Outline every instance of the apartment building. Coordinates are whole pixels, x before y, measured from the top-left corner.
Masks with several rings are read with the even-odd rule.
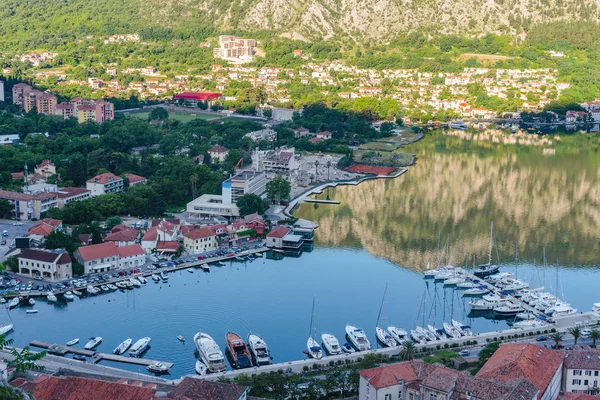
[[[32,87],[28,85],[23,83],[18,83],[20,84],[15,84],[12,89],[12,93],[13,103],[21,108],[24,108],[25,97],[26,93],[32,90]]]
[[[596,349],[590,349],[588,350],[577,350],[566,353],[564,360],[563,376],[562,383],[562,389],[564,392],[579,393],[591,395],[596,395],[600,394],[600,388],[599,384],[600,378],[600,351]]]
[[[144,251],[140,245],[136,244],[118,247],[112,242],[98,244],[80,247],[75,251],[74,256],[77,261],[84,266],[85,273],[94,273],[105,272],[121,268],[126,268],[139,267],[145,265],[145,255]]]
[[[0,190],[0,199],[4,199],[8,201],[12,208],[11,217],[25,221],[33,219],[39,219],[42,213],[47,211],[51,208],[56,207],[58,202],[58,196],[57,192],[44,192],[33,194]]]
[[[219,38],[219,46],[213,50],[214,57],[228,60],[243,59],[251,59],[256,52],[257,41],[253,39],[245,39],[227,35],[221,35]]]
[[[53,281],[60,281],[72,278],[73,274],[72,269],[72,262],[68,253],[64,250],[50,250],[25,249],[17,256],[18,262],[19,274],[26,275],[32,277],[39,277]]]
[[[57,104],[57,97],[49,93],[43,92],[37,92],[35,98],[36,109],[37,113],[41,114],[50,115],[55,115],[55,108]]]
[[[218,243],[216,237],[216,233],[209,227],[203,227],[190,230],[183,233],[184,241],[184,247],[187,251],[194,252],[203,252],[216,249],[218,247]]]
[[[224,204],[232,204],[236,203],[238,198],[246,194],[255,194],[260,196],[266,192],[266,177],[264,172],[257,172],[248,170],[246,171],[240,171],[222,183],[222,199]]]
[[[75,117],[76,116],[75,105],[70,103],[68,103],[62,102],[64,103],[60,103],[55,106],[55,115],[61,116],[63,119],[67,119],[71,117]]]
[[[123,192],[124,188],[124,183],[123,179],[111,173],[103,173],[92,178],[88,180],[86,184],[86,188],[91,191],[91,197],[102,195],[102,194]]]
[[[287,173],[296,168],[295,159],[295,148],[286,149],[288,148],[278,148],[274,150],[255,150],[252,154],[253,169],[259,171],[281,173]]]

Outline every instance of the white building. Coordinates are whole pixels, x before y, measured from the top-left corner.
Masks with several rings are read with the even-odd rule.
[[[251,132],[250,132],[244,135],[245,137],[249,137],[252,141],[258,142],[262,140],[269,141],[271,142],[275,140],[277,136],[277,132],[275,130],[268,128],[260,130]]]
[[[124,183],[123,179],[111,173],[103,173],[92,178],[88,180],[86,184],[86,188],[91,191],[91,196],[98,196],[103,194],[112,193],[116,193],[124,191]]]
[[[600,351],[596,349],[588,350],[576,350],[567,352],[564,359],[563,378],[563,392],[583,393],[591,395],[596,395],[600,394]]]
[[[0,80],[0,101],[5,101],[4,90],[4,82]]]
[[[246,194],[255,194],[260,196],[266,192],[266,177],[264,172],[257,172],[247,170],[249,171],[240,171],[233,176],[222,183],[222,200],[224,204],[232,204],[236,203],[238,198]]]
[[[53,281],[59,281],[72,278],[72,263],[69,254],[64,250],[55,250],[51,251],[31,249],[25,249],[17,256],[18,260],[19,273],[25,275],[32,277],[41,277]]]
[[[216,159],[218,162],[223,162],[229,153],[229,150],[223,146],[219,145],[216,145],[211,148],[208,151],[209,154],[211,159],[211,163],[214,163]]]
[[[84,274],[92,273],[105,272],[121,268],[130,268],[143,266],[145,263],[145,252],[139,244],[129,245],[118,247],[112,242],[98,244],[80,247],[75,251],[74,255],[78,262],[84,266]]]
[[[195,199],[188,203],[186,210],[191,217],[200,218],[220,216],[220,217],[231,218],[239,216],[239,208],[234,204],[228,204],[223,202],[223,195],[205,194]]]
[[[189,230],[183,234],[184,240],[184,247],[187,251],[192,252],[203,252],[213,250],[218,247],[218,243],[216,237],[216,233],[209,227],[204,227],[202,228],[197,228]]]
[[[260,172],[288,173],[297,168],[295,161],[295,148],[286,149],[288,148],[278,148],[274,150],[254,150],[252,156],[253,169]]]

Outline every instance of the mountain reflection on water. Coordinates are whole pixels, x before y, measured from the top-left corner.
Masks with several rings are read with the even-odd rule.
[[[340,200],[342,205],[302,204],[294,215],[319,223],[315,238],[317,246],[361,247],[373,254],[409,268],[423,269],[429,259],[435,264],[438,233],[441,239],[440,263],[445,262],[445,247],[449,248],[450,260],[462,265],[475,254],[477,262],[487,261],[490,224],[493,220],[500,262],[514,261],[516,240],[518,241],[520,258],[540,262],[543,246],[547,249],[548,262],[569,266],[598,266],[600,258],[600,154],[555,142],[556,154],[543,156],[543,148],[466,141],[436,133],[403,150],[417,154],[418,162],[399,178],[368,181],[356,186],[342,186],[325,191],[320,197]]]

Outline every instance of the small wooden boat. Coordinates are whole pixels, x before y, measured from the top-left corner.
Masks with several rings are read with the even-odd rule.
[[[183,335],[178,335],[177,338],[179,341],[184,342],[185,342],[186,339],[185,338]]]
[[[79,343],[79,338],[76,338],[71,340],[66,343],[67,346],[72,346],[78,343]]]
[[[31,310],[26,310],[26,313],[29,314],[33,314],[38,313],[38,310],[36,309],[29,309]]]

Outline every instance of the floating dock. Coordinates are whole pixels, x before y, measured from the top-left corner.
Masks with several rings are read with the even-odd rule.
[[[30,341],[30,346],[47,349],[50,354],[64,356],[70,353],[73,354],[82,355],[91,358],[91,363],[97,363],[101,361],[112,361],[145,366],[149,366],[160,362],[163,366],[164,364],[168,369],[172,368],[174,364],[170,362],[159,361],[141,358],[98,352],[93,350],[82,349],[63,345],[40,341]]]
[[[309,203],[314,203],[333,204],[341,204],[341,202],[337,200],[329,200],[319,199],[307,198],[302,201]]]

